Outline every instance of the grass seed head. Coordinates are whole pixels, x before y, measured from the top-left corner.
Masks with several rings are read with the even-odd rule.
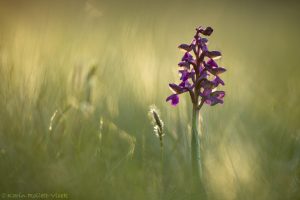
[[[164,129],[163,131],[164,125],[164,124],[160,117],[159,112],[155,105],[151,105],[153,106],[150,106],[149,115],[151,119],[154,129],[154,133],[159,137],[162,137],[164,134]]]

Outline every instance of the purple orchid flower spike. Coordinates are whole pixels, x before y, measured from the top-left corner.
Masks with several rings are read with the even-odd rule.
[[[177,47],[186,52],[184,54],[178,66],[183,69],[179,69],[181,83],[178,85],[174,84],[170,84],[170,87],[173,92],[174,93],[165,100],[170,101],[172,105],[177,105],[179,102],[179,95],[189,91],[191,99],[195,107],[199,109],[202,107],[203,103],[213,106],[214,105],[223,103],[223,99],[225,95],[225,91],[222,91],[222,100],[214,96],[210,97],[203,95],[203,91],[209,87],[212,91],[216,92],[216,88],[220,85],[225,85],[224,81],[219,77],[220,74],[225,72],[227,70],[223,67],[219,67],[215,60],[221,57],[221,52],[217,51],[209,51],[207,45],[208,39],[202,36],[209,36],[213,33],[213,29],[210,27],[205,28],[200,26],[201,27],[196,28],[196,33],[191,43],[189,44],[182,44]]]
[[[220,78],[220,74],[226,72],[226,69],[218,66],[216,60],[221,57],[221,52],[217,51],[210,51],[207,45],[209,40],[204,36],[209,36],[213,33],[213,29],[210,27],[205,28],[203,27],[198,27],[191,43],[189,44],[182,44],[177,47],[185,52],[180,62],[178,63],[181,82],[178,85],[173,83],[169,84],[170,88],[174,93],[167,98],[166,101],[170,101],[173,106],[176,106],[179,102],[179,95],[189,92],[193,106],[191,144],[191,153],[193,172],[195,173],[195,177],[199,177],[200,183],[202,180],[202,168],[199,131],[199,112],[202,106],[205,104],[212,106],[219,104],[223,104],[225,95],[225,91],[218,91],[217,88],[222,85],[225,85],[224,81]]]

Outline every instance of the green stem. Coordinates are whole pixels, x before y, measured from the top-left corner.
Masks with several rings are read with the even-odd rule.
[[[201,182],[202,174],[202,168],[201,157],[202,159],[200,147],[201,143],[200,144],[199,129],[199,117],[200,111],[197,107],[193,107],[192,124],[192,130],[191,149],[191,155],[193,171],[194,177],[195,175],[200,182]]]
[[[203,173],[202,169],[203,165],[203,160],[201,152],[201,142],[199,132],[200,131],[199,126],[199,120],[200,110],[203,104],[203,102],[201,102],[199,106],[194,105],[193,107],[192,126],[192,131],[191,148],[192,168],[192,172],[193,180],[192,178],[193,184],[193,190],[191,200],[198,199],[205,200],[207,199],[207,195],[205,190],[203,178]]]

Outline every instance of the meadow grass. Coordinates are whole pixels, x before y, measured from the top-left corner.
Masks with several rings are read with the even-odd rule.
[[[211,25],[216,31],[210,45],[212,49],[221,50],[225,56],[220,62],[229,70],[224,76],[226,96],[224,105],[212,108],[204,107],[201,111],[202,124],[201,128],[203,151],[203,176],[208,199],[217,200],[245,199],[278,200],[288,199],[295,200],[300,198],[300,169],[299,86],[298,47],[300,30],[298,25],[299,11],[298,3],[241,3],[191,2],[190,15],[183,15],[181,0],[171,3],[147,2],[139,3],[132,1],[123,4],[115,2],[79,1],[73,4],[67,1],[12,3],[1,1],[0,8],[0,193],[67,193],[70,199],[120,199],[124,200],[143,199],[188,199],[193,191],[190,186],[193,175],[190,170],[191,106],[187,96],[182,98],[179,106],[175,109],[164,101],[169,93],[168,82],[177,78],[177,62],[182,54],[176,48],[182,41],[189,40],[194,28],[200,24]],[[160,145],[147,116],[151,104],[156,104],[164,121],[165,135],[163,139],[163,171],[161,167]],[[199,6],[214,9],[214,13],[205,9],[198,11]]]

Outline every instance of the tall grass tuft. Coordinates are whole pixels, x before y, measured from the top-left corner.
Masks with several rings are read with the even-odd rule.
[[[149,116],[153,125],[154,133],[159,139],[160,143],[160,152],[161,156],[160,165],[161,174],[160,177],[160,199],[165,199],[164,194],[165,196],[165,187],[164,168],[165,170],[164,163],[164,152],[163,137],[165,134],[164,127],[164,123],[161,118],[159,112],[158,108],[154,105],[151,105],[150,108],[149,112]]]
[[[155,105],[151,105],[153,106],[150,106],[149,115],[151,119],[154,130],[155,135],[159,138],[160,142],[160,146],[162,152],[163,150],[163,144],[164,128],[164,124],[160,117],[159,112],[156,106]]]

